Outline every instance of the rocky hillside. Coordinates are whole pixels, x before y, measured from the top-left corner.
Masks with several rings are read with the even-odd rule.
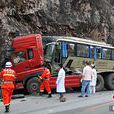
[[[11,39],[18,35],[25,35],[33,33],[40,33],[43,35],[54,35],[61,36],[59,35],[70,36],[77,36],[85,38],[91,38],[91,39],[100,41],[101,40],[108,41],[112,43],[113,43],[114,31],[114,0],[0,0],[0,43],[2,44],[0,49],[0,52],[5,45],[5,47],[9,45],[10,45],[10,43]],[[109,39],[111,40],[107,40],[107,38]]]

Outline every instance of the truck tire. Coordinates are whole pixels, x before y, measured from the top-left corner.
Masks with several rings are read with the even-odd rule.
[[[26,88],[28,93],[34,95],[38,94],[39,92],[40,83],[38,82],[38,78],[36,77],[34,77],[32,78],[27,81]]]
[[[98,74],[97,78],[96,91],[100,91],[104,89],[104,80],[102,76]]]
[[[105,85],[106,89],[110,90],[114,90],[114,73],[109,74],[106,78],[105,76]]]

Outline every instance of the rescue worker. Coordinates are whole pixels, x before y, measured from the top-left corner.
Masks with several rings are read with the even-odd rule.
[[[44,67],[43,74],[39,77],[41,80],[42,81],[40,87],[40,96],[44,95],[43,94],[45,88],[48,93],[48,98],[52,97],[51,92],[50,84],[50,80],[51,74],[48,68]]]
[[[5,112],[9,112],[9,108],[12,95],[14,88],[14,83],[16,74],[14,70],[11,69],[12,65],[12,63],[10,62],[6,62],[5,67],[6,68],[2,70],[0,74],[0,78],[2,79],[2,83],[1,86],[2,92],[3,102],[5,106]]]
[[[51,74],[53,73],[52,68],[52,66],[49,60],[47,58],[44,62],[44,67],[48,68],[49,69]]]

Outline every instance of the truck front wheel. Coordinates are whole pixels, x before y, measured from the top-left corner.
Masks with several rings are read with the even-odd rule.
[[[39,78],[35,77],[33,78],[32,78],[27,81],[26,88],[29,94],[33,94],[34,95],[38,93],[39,93],[40,82],[39,84],[38,79]]]
[[[106,89],[113,90],[114,90],[114,73],[109,74],[106,78],[105,76],[105,85]]]
[[[104,80],[102,76],[98,74],[97,78],[96,91],[100,91],[104,89]]]

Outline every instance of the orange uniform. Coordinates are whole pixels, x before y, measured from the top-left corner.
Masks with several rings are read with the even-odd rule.
[[[44,68],[44,71],[40,78],[40,79],[44,80],[43,81],[40,86],[40,92],[44,92],[44,90],[45,88],[48,93],[49,94],[51,94],[50,83],[49,82],[51,75],[50,71],[48,70],[50,69]]]
[[[1,73],[0,79],[1,78],[2,78],[2,82],[3,81],[1,86],[2,90],[2,94],[3,100],[4,105],[7,106],[10,104],[11,99],[14,88],[14,82],[16,74],[15,71],[10,68],[6,68],[8,69],[4,69]]]

